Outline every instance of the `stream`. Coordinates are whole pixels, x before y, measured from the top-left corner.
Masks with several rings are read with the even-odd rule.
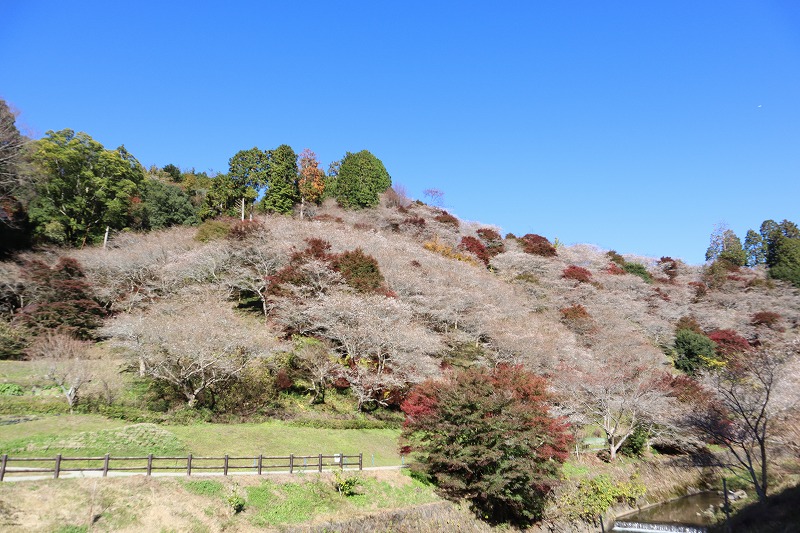
[[[712,523],[711,517],[705,512],[711,507],[716,507],[723,503],[723,496],[713,492],[707,492],[681,498],[660,504],[626,515],[618,517],[611,531],[620,532],[659,532],[698,533],[706,531],[706,527]]]

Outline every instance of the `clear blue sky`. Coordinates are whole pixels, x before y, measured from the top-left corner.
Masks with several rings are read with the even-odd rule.
[[[505,232],[541,234],[568,243],[592,243],[624,253],[677,257],[700,264],[715,222],[726,221],[740,236],[766,219],[800,219],[800,1],[660,1],[380,2],[148,2],[0,0],[0,96],[16,106],[34,135],[65,128],[84,131],[111,149],[123,143],[143,164],[226,171],[228,158],[245,147],[275,148],[282,143],[315,150],[325,166],[348,151],[370,150],[383,161],[395,183],[403,184],[414,198],[431,186],[445,191],[445,205],[461,218],[496,224]]]

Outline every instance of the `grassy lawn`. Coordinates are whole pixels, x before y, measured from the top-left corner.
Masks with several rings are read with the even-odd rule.
[[[184,455],[190,452],[197,456],[221,456],[225,454],[245,456],[266,455],[303,455],[344,453],[348,455],[364,453],[364,466],[374,466],[400,465],[397,443],[399,429],[328,429],[297,427],[278,421],[255,424],[199,424],[187,426],[160,426],[152,424],[132,424],[96,415],[61,415],[56,416],[42,416],[12,424],[0,425],[0,453],[31,457],[40,456],[51,457],[58,453],[68,456],[100,456],[105,454],[146,456],[149,452],[158,455]]]
[[[188,445],[192,452],[198,455],[208,455],[219,456],[224,454],[259,455],[287,455],[291,453],[306,455],[344,453],[348,455],[360,453],[364,453],[364,466],[372,466],[372,454],[375,458],[375,466],[400,465],[397,441],[400,431],[396,429],[329,429],[297,427],[278,421],[265,422],[267,423],[226,425],[214,424],[200,424],[189,426],[168,426],[168,429]]]

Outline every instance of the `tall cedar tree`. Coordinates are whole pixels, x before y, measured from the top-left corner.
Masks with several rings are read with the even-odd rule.
[[[570,438],[566,424],[549,416],[547,404],[548,398],[546,381],[519,366],[500,366],[495,369],[475,368],[457,371],[446,376],[443,382],[429,380],[413,389],[401,407],[406,415],[403,438],[409,444],[408,449],[418,453],[419,463],[412,466],[425,472],[446,496],[456,499],[467,498],[480,516],[494,523],[509,522],[518,525],[527,525],[541,518],[547,497],[558,482],[560,466],[567,457]]]
[[[270,152],[268,188],[262,202],[262,207],[264,211],[287,214],[292,212],[295,204],[300,201],[300,195],[298,189],[298,178],[297,155],[290,146],[283,144]]]
[[[245,209],[257,197],[257,193],[267,185],[269,166],[268,154],[256,147],[246,150],[242,150],[236,153],[229,161],[229,175],[233,183],[242,195],[239,199],[241,220],[245,219]]]

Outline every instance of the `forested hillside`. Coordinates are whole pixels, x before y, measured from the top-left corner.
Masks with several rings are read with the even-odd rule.
[[[554,446],[553,459],[591,437],[602,437],[605,460],[615,462],[619,454],[640,455],[647,442],[665,454],[689,454],[704,451],[711,442],[745,458],[734,462],[765,498],[771,476],[765,467],[797,454],[800,309],[798,230],[792,222],[766,222],[742,242],[725,227],[713,234],[706,266],[691,266],[671,258],[636,257],[585,245],[565,246],[534,233],[501,236],[499,227],[460,220],[440,207],[408,198],[376,157],[367,151],[347,154],[325,174],[310,150],[298,156],[289,146],[235,153],[228,174],[211,176],[170,166],[146,170],[123,148],[108,151],[85,134],[64,130],[27,143],[12,135],[1,148],[14,156],[3,158],[3,213],[5,261],[0,266],[0,359],[48,362],[47,378],[60,388],[64,407],[135,420],[165,421],[177,412],[186,419],[234,422],[275,418],[341,418],[394,424],[430,413],[439,397],[411,394],[472,368],[495,372],[512,367],[546,379],[536,396],[547,406],[540,415],[557,418],[569,437]],[[20,396],[8,411],[38,408],[9,384],[3,391]],[[531,516],[508,514],[509,519],[523,523],[541,516],[541,509]],[[426,451],[409,431],[409,450]],[[550,492],[559,474],[541,487]]]

